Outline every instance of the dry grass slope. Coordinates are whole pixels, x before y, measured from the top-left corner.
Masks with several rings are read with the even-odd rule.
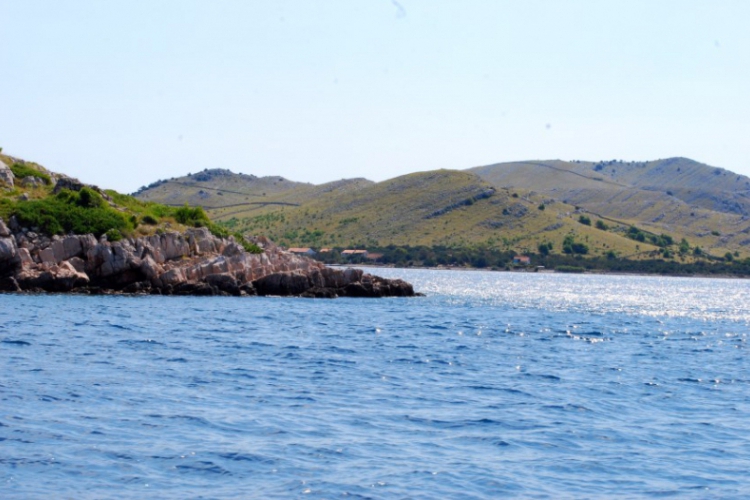
[[[598,216],[644,228],[656,233],[663,232],[683,237],[717,255],[722,255],[727,251],[739,251],[745,254],[750,243],[750,179],[719,168],[712,167],[684,158],[673,158],[647,162],[586,162],[542,161],[507,163],[469,169],[494,185],[527,189],[582,208]]]
[[[280,207],[262,214],[249,211],[218,218],[231,228],[252,233],[263,233],[285,244],[299,246],[349,246],[408,245],[485,246],[522,252],[535,252],[540,243],[552,242],[554,251],[561,252],[565,237],[572,233],[576,240],[587,245],[592,255],[601,255],[612,250],[619,255],[637,258],[656,248],[624,237],[625,226],[618,231],[604,231],[579,223],[575,207],[559,202],[554,202],[521,190],[497,189],[479,177],[468,172],[442,170],[407,175],[347,192],[331,192],[296,207]]]

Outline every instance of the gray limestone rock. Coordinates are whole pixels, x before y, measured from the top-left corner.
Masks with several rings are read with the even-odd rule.
[[[79,191],[86,185],[76,179],[68,177],[60,177],[57,181],[53,190],[53,193],[57,193],[63,189],[67,189],[73,191]]]
[[[0,185],[3,185],[8,188],[14,188],[14,181],[15,177],[11,169],[5,163],[0,160]]]

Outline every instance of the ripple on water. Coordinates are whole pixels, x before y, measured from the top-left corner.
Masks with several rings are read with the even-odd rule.
[[[750,428],[747,418],[750,362],[744,352],[748,337],[750,292],[743,281],[502,273],[383,270],[383,274],[404,275],[429,297],[411,300],[338,300],[147,298],[36,296],[2,296],[1,314],[14,319],[0,330],[0,471],[4,497],[143,497],[270,497],[446,498],[652,496],[741,498],[749,496]],[[48,318],[41,314],[51,309],[60,312]]]

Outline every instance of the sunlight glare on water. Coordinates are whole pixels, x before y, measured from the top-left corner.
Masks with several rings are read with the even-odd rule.
[[[487,305],[510,305],[519,308],[602,314],[617,313],[655,316],[686,317],[702,320],[725,319],[750,322],[750,280],[732,279],[594,275],[476,271],[458,271],[436,272],[431,270],[378,268],[376,272],[386,277],[403,277],[415,283],[418,290],[428,295],[441,295],[456,300],[464,299]],[[455,276],[456,272],[466,274],[459,281]]]

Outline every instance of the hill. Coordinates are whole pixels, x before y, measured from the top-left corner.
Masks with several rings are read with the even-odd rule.
[[[718,256],[746,256],[750,239],[746,212],[749,208],[746,188],[750,179],[686,159],[679,158],[642,163],[537,161],[498,164],[461,171],[444,170],[411,174],[376,183],[363,179],[347,179],[320,185],[297,183],[277,177],[260,178],[221,170],[208,170],[180,178],[157,182],[135,194],[140,199],[158,200],[175,205],[189,201],[205,207],[210,218],[231,231],[264,234],[284,245],[321,247],[432,246],[496,248],[503,251],[536,252],[542,244],[551,244],[552,252],[562,253],[573,241],[587,246],[586,256],[617,256],[631,259],[676,258],[687,262],[705,252]]]
[[[259,177],[230,171],[226,169],[206,169],[200,172],[166,180],[159,180],[136,191],[133,196],[141,200],[161,203],[169,206],[196,205],[225,217],[250,212],[262,213],[283,206],[297,206],[333,192],[355,191],[374,182],[362,178],[352,179],[344,179],[319,185],[295,182],[276,176]]]
[[[592,214],[613,222],[636,225],[655,233],[665,232],[678,234],[718,254],[741,249],[750,244],[750,178],[683,158],[643,162],[628,162],[614,161],[590,162],[580,161],[566,162],[558,160],[503,163],[469,169],[493,185],[529,190],[576,206]]]
[[[253,175],[237,174],[225,169],[206,169],[200,172],[166,180],[159,180],[143,188],[132,194],[142,200],[161,203],[166,205],[179,206],[186,204],[199,205],[209,208],[216,206],[225,206],[251,202],[263,202],[264,197],[271,197],[278,194],[301,187],[312,185],[289,181],[279,176],[267,177],[257,177]]]
[[[574,206],[519,190],[495,187],[473,173],[447,170],[411,174],[345,191],[331,190],[298,206],[279,206],[261,213],[213,210],[208,211],[216,221],[230,230],[268,235],[272,239],[289,246],[338,247],[380,247],[390,245],[404,246],[489,247],[510,251],[535,253],[541,244],[551,244],[552,250],[561,253],[573,243],[578,243],[581,254],[592,256],[618,255],[636,259],[647,258],[661,248],[647,240],[638,241],[627,236],[628,226],[597,229],[595,223],[582,224],[579,220],[581,215]]]

